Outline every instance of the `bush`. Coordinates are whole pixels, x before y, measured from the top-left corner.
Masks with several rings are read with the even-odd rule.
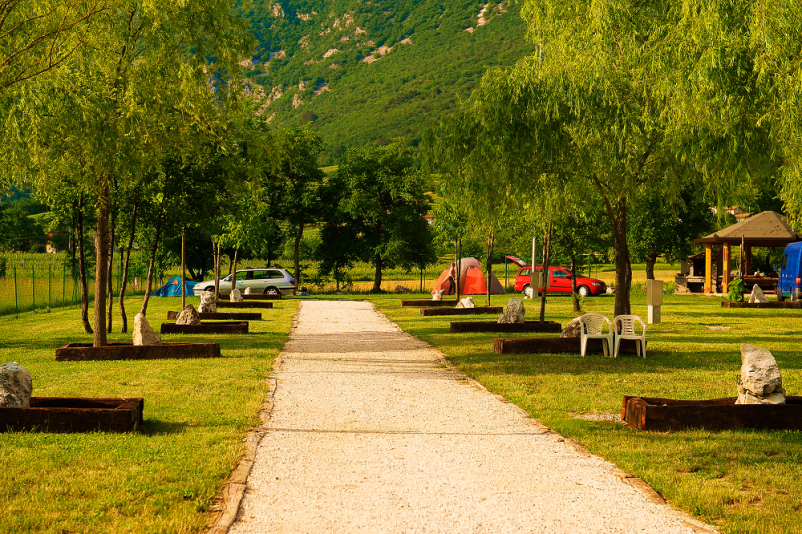
[[[730,282],[728,286],[728,300],[732,302],[743,302],[744,299],[743,294],[745,290],[745,284],[743,278],[738,278]]]

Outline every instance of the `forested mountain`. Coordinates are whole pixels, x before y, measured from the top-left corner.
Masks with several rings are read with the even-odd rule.
[[[533,50],[524,38],[524,26],[519,16],[519,5],[510,1],[485,3],[465,0],[254,0],[242,15],[248,19],[259,42],[258,54],[246,66],[250,71],[250,92],[257,100],[257,112],[268,118],[274,126],[288,126],[308,123],[321,134],[326,145],[323,163],[334,163],[348,147],[386,141],[397,136],[417,138],[428,123],[466,97],[477,84],[486,69],[496,65],[508,65]]]

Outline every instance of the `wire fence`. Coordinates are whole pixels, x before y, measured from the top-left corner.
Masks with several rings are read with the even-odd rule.
[[[78,307],[81,303],[81,290],[76,267],[65,264],[56,264],[31,263],[27,266],[5,265],[4,272],[0,271],[0,316],[40,309],[63,307]],[[144,295],[147,275],[147,270],[141,267],[129,268],[126,296]],[[118,296],[122,278],[122,265],[113,272],[112,280],[113,294]],[[87,276],[88,295],[90,303],[94,298],[95,292],[94,279]],[[154,290],[162,285],[164,280],[163,276],[154,276]]]

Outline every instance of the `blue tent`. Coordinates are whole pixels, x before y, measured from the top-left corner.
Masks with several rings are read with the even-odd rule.
[[[151,296],[157,297],[170,296],[181,296],[181,277],[173,277],[163,286],[151,294]],[[185,295],[194,297],[193,288],[198,282],[187,280],[185,283]]]

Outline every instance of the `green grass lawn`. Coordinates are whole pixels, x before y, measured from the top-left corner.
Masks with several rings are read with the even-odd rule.
[[[802,477],[802,432],[752,431],[647,433],[629,429],[617,423],[578,419],[578,414],[619,413],[624,394],[699,399],[735,396],[742,341],[770,349],[778,361],[788,394],[802,396],[802,314],[797,310],[755,310],[720,308],[720,298],[666,295],[662,324],[648,326],[648,358],[563,354],[499,355],[491,351],[494,334],[449,334],[451,320],[491,320],[493,316],[423,318],[417,308],[400,308],[400,299],[428,297],[427,295],[315,296],[309,298],[373,300],[381,311],[407,331],[439,348],[463,371],[562,434],[648,482],[674,505],[729,532],[802,532],[802,497],[797,493]],[[90,339],[82,331],[76,308],[0,318],[0,361],[18,361],[32,371],[36,396],[145,397],[145,425],[141,432],[130,434],[72,434],[0,433],[4,469],[0,471],[0,532],[193,532],[205,526],[207,508],[243,449],[241,440],[253,423],[266,390],[265,378],[287,335],[298,301],[284,300],[264,312],[267,322],[252,322],[250,336],[166,336],[166,341],[190,339],[220,341],[224,353],[220,360],[56,363],[53,349],[65,343]],[[547,319],[565,323],[573,317],[568,297],[551,297],[547,306]],[[168,309],[177,309],[179,298],[151,299],[150,320],[157,325]],[[613,296],[584,299],[584,310],[604,313],[612,318]],[[633,313],[646,317],[645,294],[633,294]],[[707,331],[707,325],[731,325],[731,331]],[[505,305],[510,294],[493,296],[493,305]],[[538,315],[533,301],[525,301],[530,319]],[[139,300],[131,299],[128,309],[135,310]],[[128,337],[114,333],[112,342]]]
[[[0,362],[16,361],[28,368],[33,375],[34,396],[85,397],[144,397],[144,427],[138,432],[127,434],[99,433],[74,434],[0,433],[0,449],[4,468],[0,470],[0,532],[72,533],[95,532],[121,533],[196,532],[206,524],[208,507],[243,450],[242,437],[258,422],[257,413],[267,391],[265,379],[271,370],[274,357],[285,344],[298,301],[276,301],[274,309],[261,310],[266,320],[250,322],[251,334],[239,336],[213,335],[206,336],[162,335],[164,342],[220,342],[222,359],[91,362],[55,362],[55,348],[69,342],[91,341],[91,337],[83,333],[79,312],[76,308],[0,317]],[[168,310],[180,310],[180,298],[151,298],[148,316],[156,331]],[[130,334],[120,334],[118,316],[108,341],[130,341]],[[128,300],[129,326],[142,300]],[[188,300],[198,306],[197,297]]]
[[[704,399],[737,396],[736,383],[740,368],[740,343],[745,342],[769,349],[777,359],[788,395],[802,395],[802,314],[797,310],[755,310],[721,308],[719,298],[667,295],[662,310],[662,324],[647,326],[648,351],[646,360],[633,356],[608,357],[572,354],[497,354],[492,351],[492,340],[498,334],[449,334],[450,320],[494,320],[494,316],[456,317],[421,317],[417,308],[400,308],[397,295],[372,298],[380,310],[407,331],[442,350],[455,365],[496,394],[500,394],[564,436],[577,440],[591,452],[599,455],[647,481],[673,505],[722,528],[726,532],[802,532],[802,496],[798,491],[802,477],[802,432],[778,431],[735,431],[713,432],[698,430],[668,433],[652,433],[629,429],[618,423],[578,419],[577,414],[620,413],[623,395],[635,395],[687,399]],[[546,317],[565,324],[573,317],[569,297],[553,297],[548,300]],[[584,299],[584,310],[604,313],[612,320],[613,296]],[[633,313],[646,317],[645,293],[633,294]],[[529,299],[525,303],[530,320],[536,318],[539,310]],[[709,331],[707,325],[731,325],[731,331]],[[510,295],[493,296],[493,305],[505,305]]]

